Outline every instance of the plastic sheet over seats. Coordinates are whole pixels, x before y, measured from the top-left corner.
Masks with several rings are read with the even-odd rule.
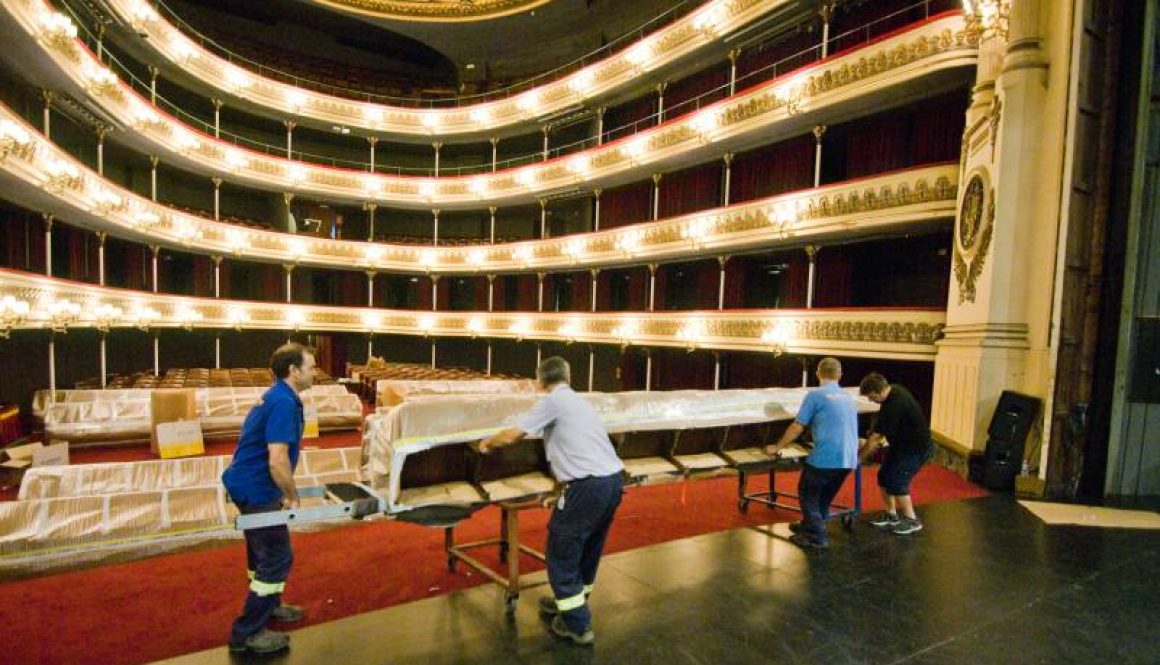
[[[152,391],[145,389],[115,390],[38,391],[34,398],[33,412],[43,420],[48,438],[79,442],[135,441],[149,439],[151,422],[150,397]],[[266,388],[252,387],[212,387],[196,389],[197,412],[205,435],[222,435],[236,433],[249,410],[260,398]],[[304,405],[317,409],[320,428],[324,430],[356,429],[362,421],[362,405],[357,396],[351,394],[341,385],[314,386],[300,395]]]
[[[510,380],[411,380],[384,379],[376,382],[376,404],[380,407],[393,407],[417,396],[468,394],[505,394],[536,393],[536,381],[530,379]]]
[[[516,423],[516,419],[534,404],[540,395],[462,395],[443,397],[418,397],[401,404],[389,413],[369,418],[364,439],[364,473],[376,488],[385,489],[391,511],[403,511],[437,501],[436,497],[420,494],[408,487],[407,497],[402,495],[401,475],[408,458],[437,447],[474,441]],[[795,414],[809,389],[772,389],[746,390],[603,393],[583,393],[603,420],[610,434],[708,428],[774,421],[789,421]],[[682,464],[661,454],[656,446],[656,452],[630,456],[631,473],[642,478],[683,473]],[[876,410],[876,405],[857,397],[858,409],[863,412]],[[648,438],[625,434],[630,440]],[[690,458],[689,462],[705,460]]]

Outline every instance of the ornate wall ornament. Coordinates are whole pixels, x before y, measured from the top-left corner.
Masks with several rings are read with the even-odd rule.
[[[548,2],[548,0],[332,0],[313,0],[316,4],[386,19],[442,22],[460,22],[492,19],[532,9]]]
[[[652,139],[649,143],[649,147],[654,150],[666,148],[698,137],[699,135],[697,131],[686,125],[681,125]]]
[[[994,190],[986,191],[983,177],[977,173],[969,181],[961,203],[956,235],[953,270],[959,289],[958,303],[962,304],[966,302],[975,302],[977,281],[982,272],[992,239],[995,213]]]
[[[610,166],[624,160],[625,156],[620,149],[615,149],[604,152],[591,158],[590,162],[591,168],[601,168]]]
[[[989,128],[991,152],[991,160],[993,164],[995,154],[995,150],[998,134],[998,130],[1001,119],[1002,109],[1002,100],[996,95],[993,99],[992,104],[987,117]]]

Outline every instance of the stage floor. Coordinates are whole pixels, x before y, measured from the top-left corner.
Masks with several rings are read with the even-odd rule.
[[[513,618],[504,616],[502,590],[491,584],[293,631],[290,652],[261,662],[296,664],[599,663],[715,664],[720,663],[923,663],[943,665],[986,663],[1155,663],[1160,650],[1160,530],[1130,530],[1046,525],[1010,497],[1000,495],[921,507],[926,530],[903,538],[859,523],[849,535],[833,523],[831,549],[806,553],[786,541],[788,527],[749,528],[713,533],[606,556],[592,601],[597,644],[589,649],[551,638],[536,611],[536,599],[547,587],[526,591]],[[161,662],[194,665],[240,662],[222,647]]]

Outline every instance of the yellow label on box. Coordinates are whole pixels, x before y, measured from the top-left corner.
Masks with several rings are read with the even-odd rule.
[[[200,421],[193,420],[157,424],[158,455],[164,459],[200,455],[204,454],[204,441],[201,428]]]
[[[303,439],[308,439],[319,438],[320,434],[317,408],[313,406],[304,406],[304,421]]]

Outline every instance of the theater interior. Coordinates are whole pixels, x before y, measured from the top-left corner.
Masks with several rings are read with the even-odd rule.
[[[309,346],[317,362],[294,479],[303,505],[271,516],[291,529],[295,560],[284,593],[306,616],[285,629],[292,645],[265,660],[289,663],[1157,663],[1160,579],[1160,467],[1160,0],[4,0],[0,17],[0,623],[9,629],[2,663],[232,663],[226,642],[247,592],[245,522],[221,485],[247,416],[275,381],[270,354],[289,341]],[[537,607],[549,590],[543,552],[557,483],[539,438],[485,456],[475,442],[514,423],[543,396],[535,370],[551,356],[568,361],[571,385],[597,413],[624,468],[625,489],[590,596],[594,645],[559,640]],[[901,535],[868,524],[883,508],[880,452],[867,455],[837,492],[825,551],[790,542],[809,437],[780,458],[763,452],[793,424],[825,358],[837,358],[864,437],[875,429],[879,405],[858,393],[861,378],[876,372],[913,394],[929,427],[933,452],[910,486],[923,530]]]

